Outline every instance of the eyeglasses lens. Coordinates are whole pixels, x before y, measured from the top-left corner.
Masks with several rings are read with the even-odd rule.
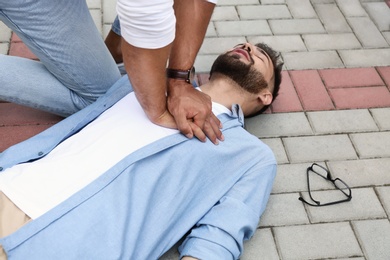
[[[336,188],[343,192],[346,196],[350,196],[350,190],[346,184],[347,183],[345,183],[339,179],[336,179],[334,182]]]

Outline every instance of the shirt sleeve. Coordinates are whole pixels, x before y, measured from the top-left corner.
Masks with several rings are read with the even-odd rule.
[[[276,164],[273,164],[259,168],[256,168],[245,174],[219,202],[200,220],[185,239],[179,249],[181,257],[186,256],[190,256],[200,259],[238,259],[243,251],[243,242],[251,238],[256,230],[259,219],[261,215],[264,211],[269,198],[276,172]]]
[[[175,36],[175,25],[176,21],[173,8],[173,0],[151,0],[147,1],[131,0],[118,0],[117,5],[117,12],[121,27],[121,35],[128,43],[136,47],[150,49],[155,49],[164,47],[173,42]]]

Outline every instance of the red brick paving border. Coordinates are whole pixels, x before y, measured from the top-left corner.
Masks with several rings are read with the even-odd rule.
[[[337,109],[360,109],[380,107],[390,107],[390,94],[389,90],[384,86],[380,86],[378,87],[371,87],[349,88],[342,88],[330,89],[329,91]]]
[[[280,87],[279,94],[271,106],[271,111],[275,113],[290,112],[296,112],[303,111],[303,108],[293,83],[288,72],[289,71],[283,71],[282,74],[282,83]]]
[[[378,73],[375,68],[348,68],[346,69],[333,69],[319,70],[320,75],[324,82],[327,88],[351,87],[370,86],[380,86],[385,84]]]
[[[46,124],[48,125],[35,125],[13,126],[0,126],[0,152],[4,151],[4,150],[13,145],[23,141],[45,130],[51,126],[53,125],[49,124]]]
[[[309,111],[328,110],[332,110],[335,108],[330,97],[329,96],[327,91],[317,70],[302,70],[300,71],[289,71],[290,76],[300,99],[304,110]]]
[[[59,116],[35,109],[26,107],[11,103],[0,103],[0,126],[10,126],[31,125],[54,124],[62,120],[63,118]]]
[[[39,60],[38,59],[27,47],[23,42],[11,42],[9,51],[9,55],[12,56],[16,56],[23,57],[35,60]]]
[[[21,40],[15,33],[12,33],[11,42],[10,44],[9,55],[13,56],[17,56],[31,59],[35,60],[39,60]]]

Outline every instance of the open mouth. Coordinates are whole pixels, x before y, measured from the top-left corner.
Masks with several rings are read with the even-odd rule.
[[[243,49],[235,49],[231,52],[236,53],[243,56],[249,61],[251,61],[250,57],[248,52]]]

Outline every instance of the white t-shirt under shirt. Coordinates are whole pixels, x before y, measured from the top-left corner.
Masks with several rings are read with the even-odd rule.
[[[80,131],[60,144],[44,157],[34,162],[16,165],[4,171],[0,176],[0,189],[12,202],[33,219],[38,217],[62,202],[97,178],[126,156],[144,146],[162,138],[179,132],[178,130],[161,127],[150,122],[136,98],[134,93],[130,93]],[[213,103],[213,112],[217,115],[221,113],[231,113],[227,108],[217,103]]]
[[[175,35],[175,28],[176,20],[173,8],[173,0],[150,0],[146,1],[134,0],[118,0],[116,9],[121,25],[121,35],[128,43],[136,47],[150,49],[155,49],[164,47],[173,42]],[[209,0],[207,1],[216,4],[218,0]],[[201,2],[206,0],[197,0]],[[179,2],[183,0],[175,0]]]

